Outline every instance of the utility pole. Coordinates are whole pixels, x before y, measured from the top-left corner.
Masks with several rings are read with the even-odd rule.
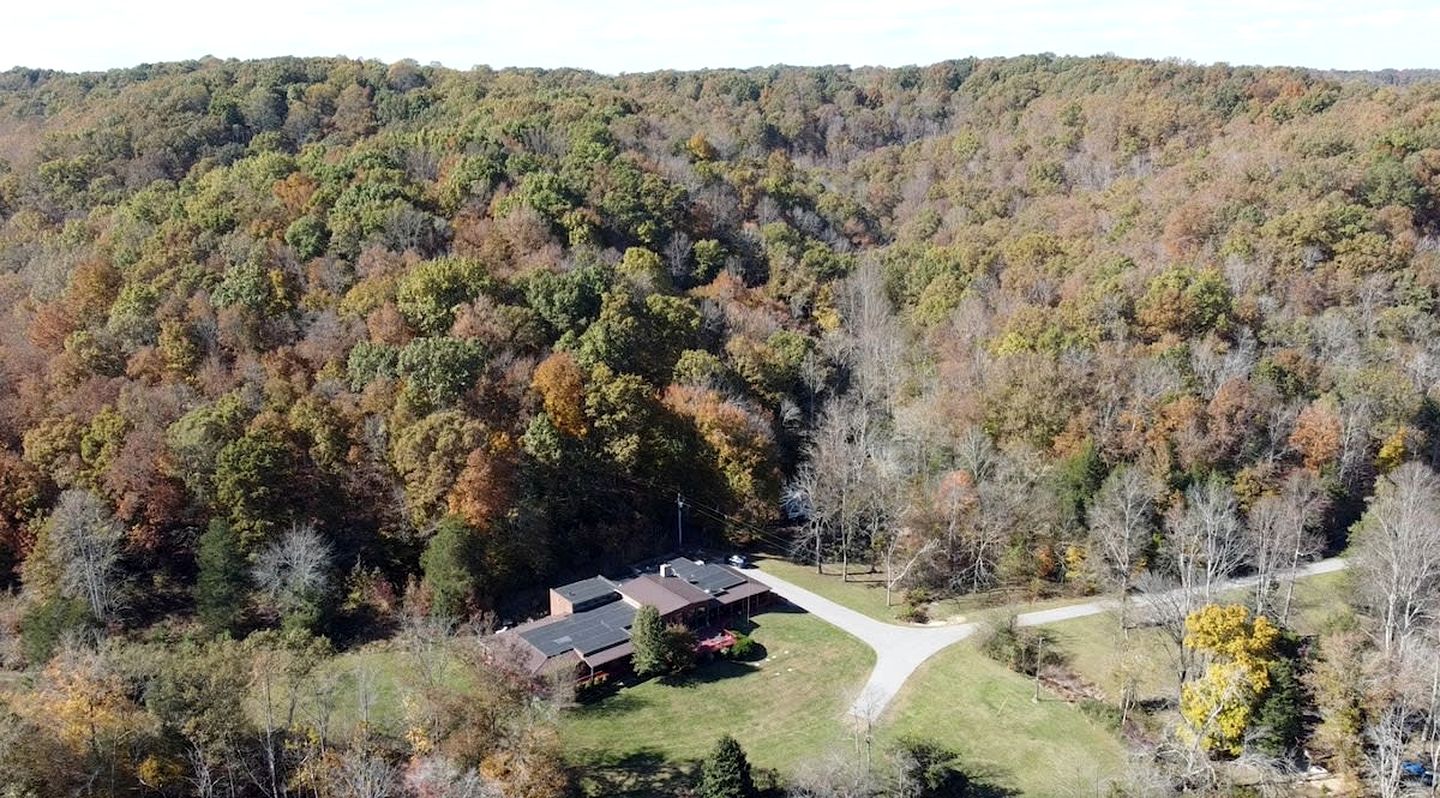
[[[1032,700],[1037,703],[1041,700],[1040,689],[1041,684],[1040,679],[1040,675],[1044,654],[1044,647],[1045,639],[1042,631],[1038,636],[1034,680],[1034,696]]]
[[[682,494],[677,493],[676,497],[677,513],[677,553],[683,553],[683,511],[685,504]]]

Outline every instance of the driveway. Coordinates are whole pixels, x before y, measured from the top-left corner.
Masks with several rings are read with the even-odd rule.
[[[874,720],[879,716],[914,670],[935,653],[973,634],[978,629],[978,624],[970,623],[932,627],[905,626],[882,622],[850,609],[772,574],[752,567],[744,570],[747,577],[767,585],[782,598],[866,643],[876,652],[876,665],[851,708],[852,716]]]
[[[769,586],[775,594],[866,643],[876,652],[876,664],[850,711],[857,718],[875,720],[879,717],[912,673],[926,660],[943,649],[972,635],[980,627],[976,622],[927,627],[899,625],[876,620],[770,573],[751,567],[743,570],[747,577]],[[1017,614],[1017,624],[1023,626],[1043,625],[1107,612],[1119,605],[1113,600],[1098,600],[1064,607]],[[1347,565],[1341,558],[1333,558],[1301,566],[1295,573],[1300,578],[1343,570]],[[1222,590],[1254,586],[1255,580],[1252,576],[1227,581]],[[1140,595],[1135,601],[1144,603],[1147,599]]]
[[[1018,626],[1036,626],[1084,617],[1110,611],[1118,608],[1119,604],[1116,599],[1104,599],[1046,610],[1017,614],[1016,621]],[[1295,570],[1293,578],[1303,578],[1344,570],[1347,561],[1337,557],[1306,564]],[[1217,589],[1221,591],[1254,587],[1258,579],[1255,575],[1223,581]],[[1176,590],[1156,595],[1135,594],[1131,602],[1141,607],[1159,600],[1162,596],[1179,595],[1180,591]],[[1280,574],[1280,579],[1288,576],[1287,572]]]

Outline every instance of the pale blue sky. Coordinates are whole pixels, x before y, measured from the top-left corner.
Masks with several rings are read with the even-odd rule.
[[[1174,57],[1194,61],[1352,69],[1440,67],[1434,41],[1440,28],[1440,2],[1411,0],[1312,0],[1173,2],[1163,0],[942,2],[938,0],[796,0],[724,0],[655,2],[590,0],[474,0],[249,0],[201,3],[190,0],[14,0],[0,23],[0,69],[18,65],[82,71],[211,55],[246,58],[280,55],[343,55],[393,61],[406,58],[452,66],[576,66],[609,73],[658,69],[785,64],[925,64],[949,58],[1045,52],[1085,55],[1108,53],[1131,57]]]

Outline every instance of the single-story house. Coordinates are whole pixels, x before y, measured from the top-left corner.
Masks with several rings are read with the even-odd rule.
[[[628,632],[639,606],[655,606],[665,623],[685,623],[695,629],[752,609],[768,598],[770,588],[725,565],[677,557],[659,565],[658,569],[620,581],[597,576],[550,589],[550,615],[499,633],[511,636],[531,673],[573,671],[579,679],[590,679],[597,673],[612,673],[626,670],[633,650]]]

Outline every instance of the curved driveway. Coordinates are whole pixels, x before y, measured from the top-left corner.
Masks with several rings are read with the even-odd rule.
[[[751,567],[743,570],[747,577],[769,586],[773,592],[795,605],[863,641],[876,652],[876,664],[850,711],[857,718],[877,719],[911,674],[926,660],[943,649],[970,636],[980,627],[976,622],[937,626],[908,626],[878,621],[770,573]],[[1106,612],[1116,606],[1115,600],[1099,600],[1090,602],[1019,614],[1016,619],[1018,625],[1031,626],[1057,622]],[[1342,570],[1346,564],[1338,557],[1305,565],[1296,571],[1297,578]],[[1247,577],[1226,582],[1225,590],[1254,585],[1254,577]],[[1145,603],[1143,595],[1136,601]]]
[[[878,621],[805,589],[773,574],[752,567],[744,570],[747,577],[768,585],[773,592],[795,605],[863,641],[876,651],[876,663],[867,682],[851,707],[851,714],[864,718],[877,718],[916,668],[935,653],[969,636],[979,627],[973,623],[931,627],[905,626]]]

